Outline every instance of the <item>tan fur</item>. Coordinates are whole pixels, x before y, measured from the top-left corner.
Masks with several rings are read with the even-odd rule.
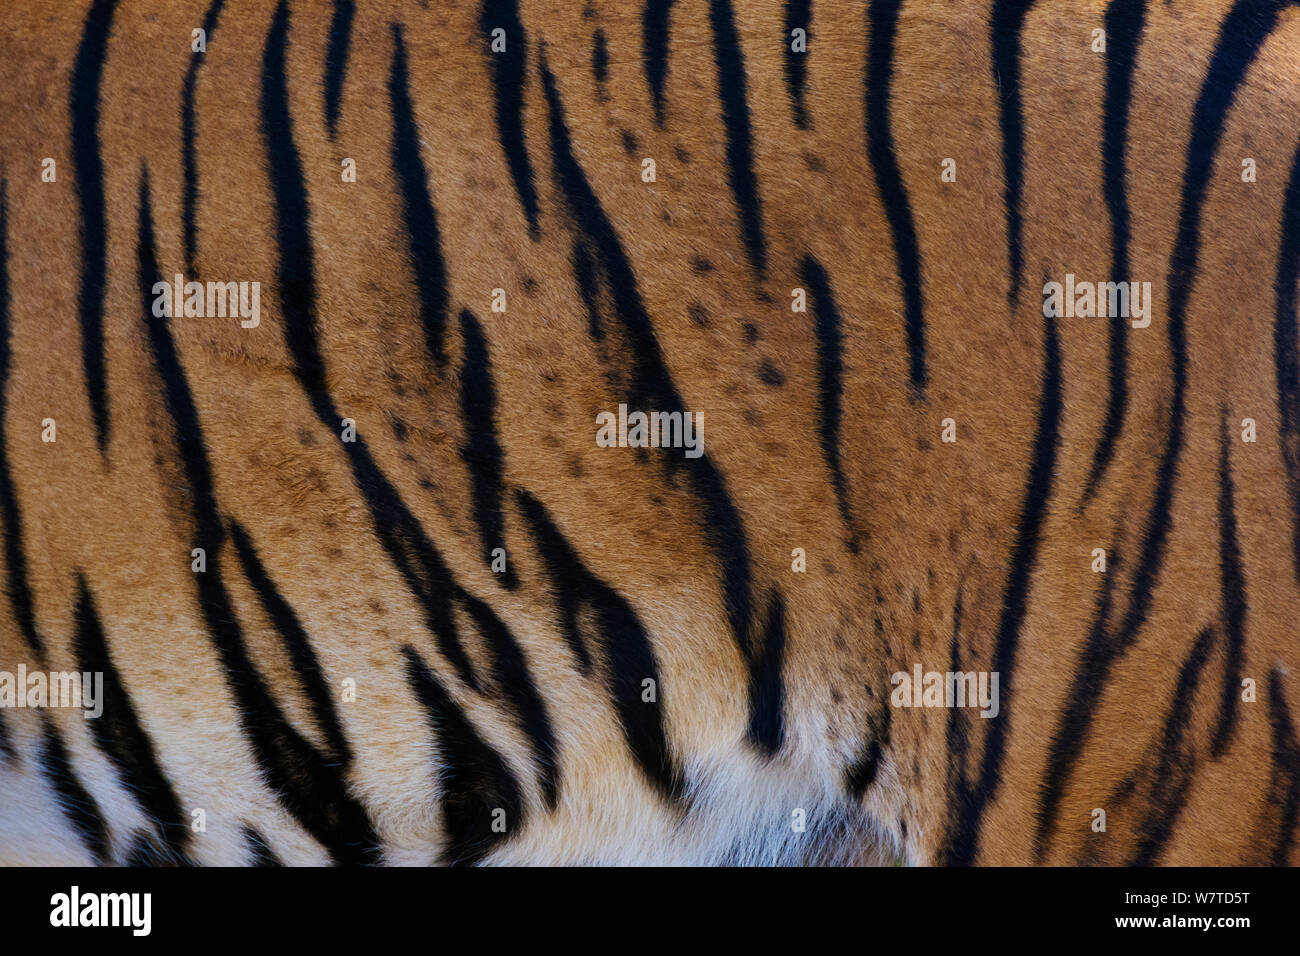
[[[201,276],[263,281],[262,323],[180,318],[170,324],[200,416],[221,509],[242,524],[311,639],[332,689],[354,678],[359,700],[337,706],[355,760],[347,782],[370,815],[389,862],[432,863],[444,847],[438,743],[409,687],[401,647],[414,646],[524,786],[527,821],[488,858],[500,863],[717,862],[758,832],[813,861],[940,863],[951,827],[949,711],[893,708],[880,766],[859,807],[845,794],[844,769],[878,736],[894,670],[948,670],[959,594],[964,670],[990,667],[1034,440],[1044,368],[1043,276],[1108,278],[1110,222],[1103,198],[1100,140],[1105,59],[1087,46],[1105,4],[1038,4],[1023,28],[1025,272],[1019,309],[1010,311],[997,90],[989,58],[987,3],[905,2],[898,29],[891,106],[893,136],[922,251],[930,386],[922,402],[909,393],[901,293],[891,234],[866,151],[862,89],[870,27],[861,4],[816,3],[806,91],[813,129],[795,129],[785,89],[782,3],[736,3],[767,248],[767,279],[754,281],[730,191],[707,1],[678,0],[673,10],[664,128],[654,126],[643,68],[639,6],[523,2],[520,14],[530,47],[523,116],[542,212],[533,243],[499,144],[478,4],[358,3],[337,140],[324,127],[321,86],[330,7],[293,2],[286,69],[315,246],[319,333],[331,393],[465,590],[487,602],[519,641],[556,731],[563,782],[557,810],[545,811],[526,743],[498,700],[460,686],[375,532],[337,438],[315,417],[291,371],[275,283],[275,219],[259,117],[259,80],[274,3],[229,3],[197,79]],[[285,862],[324,863],[327,857],[261,780],[196,599],[174,447],[140,313],[136,242],[140,176],[147,163],[161,274],[182,271],[180,102],[191,36],[207,4],[126,2],[117,10],[100,95],[109,247],[104,331],[113,437],[106,460],[96,449],[77,324],[80,215],[69,143],[68,82],[85,15],[57,2],[13,3],[0,30],[0,175],[7,181],[12,354],[4,429],[37,620],[54,669],[70,669],[76,573],[92,590],[116,666],[183,809],[205,808],[208,832],[190,837],[200,863],[245,862],[241,825],[255,827]],[[1221,757],[1208,750],[1225,660],[1218,640],[1194,696],[1189,735],[1197,770],[1161,863],[1262,863],[1281,838],[1267,687],[1276,668],[1292,715],[1300,715],[1294,624],[1300,614],[1273,365],[1274,279],[1282,200],[1300,113],[1300,14],[1287,8],[1248,73],[1228,117],[1202,214],[1201,262],[1186,318],[1189,389],[1170,534],[1146,626],[1115,666],[1062,799],[1045,863],[1122,862],[1133,854],[1170,699],[1189,648],[1205,627],[1223,628],[1219,589],[1219,432],[1225,418],[1247,604],[1243,673],[1260,686]],[[1108,396],[1106,320],[1059,319],[1063,407],[1053,483],[1019,636],[1005,760],[980,838],[979,863],[1028,864],[1048,747],[1095,615],[1104,576],[1089,572],[1092,548],[1107,548],[1122,618],[1168,424],[1171,383],[1166,286],[1191,118],[1224,4],[1149,4],[1129,123],[1130,277],[1154,284],[1152,328],[1129,332],[1129,411],[1112,466],[1088,507],[1079,504]],[[651,459],[593,444],[594,415],[616,407],[628,356],[593,342],[571,265],[575,229],[558,192],[539,63],[543,52],[563,104],[573,151],[631,263],[667,367],[687,409],[704,412],[705,443],[745,524],[757,623],[774,588],[786,605],[785,747],[769,761],[746,742],[748,675],[721,603],[720,568],[697,496]],[[486,568],[472,515],[458,377],[464,347],[454,318],[467,307],[480,319],[491,358],[506,482],[541,501],[589,570],[624,596],[646,627],[659,662],[669,733],[696,799],[680,814],[645,785],[603,689],[576,671],[558,626],[556,596],[511,492],[504,500],[513,592]],[[412,99],[450,287],[447,370],[435,371],[425,350],[392,154],[388,93],[393,21],[404,25]],[[17,710],[4,715],[22,759],[0,763],[0,859],[11,864],[89,861],[40,777],[37,717]],[[789,311],[805,255],[826,266],[844,328],[841,458],[862,548],[852,555],[819,436],[813,316]],[[285,652],[227,545],[223,574],[253,659],[295,728],[321,743]],[[119,854],[145,820],[76,712],[51,713]],[[844,821],[831,851],[800,848],[788,825],[796,807]],[[0,594],[0,670],[36,666]],[[592,31],[608,36],[609,75],[603,96],[592,77]],[[976,772],[987,722],[972,718],[968,774]],[[462,621],[472,663],[489,669],[482,640]],[[939,442],[941,419],[957,419],[957,444]],[[1258,161],[1258,184],[1239,180],[1243,156]],[[1258,444],[1238,440],[1243,417],[1257,420]],[[1094,807],[1108,808],[1108,833],[1090,832]],[[44,156],[58,161],[58,183],[39,181]],[[341,158],[356,159],[357,183],[340,183]],[[939,181],[943,158],[957,158],[957,183]],[[791,573],[793,548],[808,552],[807,574]],[[508,313],[489,310],[496,287],[509,293]],[[58,442],[40,442],[45,417],[57,419]],[[641,181],[642,158],[656,159],[658,182]],[[783,376],[779,388],[759,379],[765,361]],[[1138,771],[1131,798],[1113,796]]]

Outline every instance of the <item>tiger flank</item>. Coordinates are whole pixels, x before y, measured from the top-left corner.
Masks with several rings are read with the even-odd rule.
[[[1262,866],[1300,863],[1300,4],[1278,0],[743,0],[192,0],[18,0],[0,5],[0,857],[4,865]],[[158,935],[177,907],[80,876],[61,878],[50,925]],[[1163,888],[1126,884],[1143,903]]]

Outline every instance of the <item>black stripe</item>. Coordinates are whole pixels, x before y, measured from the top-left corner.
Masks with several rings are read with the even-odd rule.
[[[744,59],[736,29],[730,0],[710,0],[710,18],[714,39],[714,52],[717,71],[718,90],[726,136],[726,163],[729,183],[739,212],[745,249],[752,268],[760,279],[764,278],[766,267],[766,246],[763,228],[758,178],[755,173]]]
[[[802,279],[811,292],[818,361],[818,406],[821,448],[831,475],[838,506],[846,530],[848,551],[856,555],[859,550],[859,538],[849,499],[847,480],[843,471],[839,447],[843,380],[843,338],[840,317],[827,274],[817,259],[806,255],[801,264]]]
[[[1195,693],[1214,642],[1214,629],[1206,628],[1201,632],[1181,668],[1173,699],[1158,742],[1153,749],[1155,764],[1150,790],[1143,801],[1143,816],[1135,828],[1138,839],[1136,848],[1127,865],[1150,866],[1157,864],[1186,802],[1196,767],[1195,742],[1186,740]]]
[[[2,711],[0,711],[0,755],[7,761],[14,761],[19,757],[13,742],[7,719]]]
[[[112,659],[91,593],[83,577],[78,573],[76,604],[74,612],[75,626],[72,644],[79,672],[102,675],[102,713],[98,719],[89,721],[92,736],[99,748],[115,766],[125,787],[152,823],[169,859],[179,862],[185,858],[190,831],[174,791],[158,762],[150,736],[140,723],[130,696]]]
[[[845,769],[844,784],[854,800],[860,800],[870,786],[875,782],[884,753],[890,742],[892,716],[888,704],[884,703],[879,709],[879,716],[868,728],[867,739],[861,751]]]
[[[409,91],[406,51],[401,27],[393,23],[394,52],[388,88],[393,122],[393,164],[402,192],[404,216],[410,241],[410,256],[421,307],[421,317],[427,349],[439,366],[445,363],[444,339],[448,315],[448,289],[437,218],[420,152],[420,138],[414,118]],[[288,149],[294,149],[293,161],[300,176],[300,166],[286,126],[284,134]],[[302,197],[302,219],[305,224],[307,215],[305,190]],[[277,180],[277,198],[282,190]],[[263,79],[270,76],[269,65]]]
[[[1272,804],[1279,807],[1280,815],[1277,842],[1273,850],[1271,861],[1273,866],[1286,866],[1295,837],[1297,824],[1300,820],[1300,745],[1297,741],[1296,731],[1287,703],[1280,669],[1275,666],[1269,675],[1269,717],[1271,733],[1273,765],[1271,791]]]
[[[865,120],[868,156],[892,234],[897,269],[902,289],[911,387],[919,395],[923,395],[927,382],[924,320],[920,254],[907,190],[898,167],[890,120],[890,105],[895,37],[902,0],[872,0],[869,6],[870,36],[866,74]]]
[[[1245,623],[1248,609],[1245,592],[1245,583],[1237,537],[1237,526],[1234,504],[1234,487],[1230,465],[1228,424],[1225,409],[1221,414],[1219,476],[1219,516],[1220,583],[1226,658],[1225,662],[1219,714],[1212,740],[1212,754],[1216,758],[1221,756],[1235,733],[1238,714],[1238,706],[1245,642]]]
[[[598,87],[598,93],[602,98],[608,95],[605,88],[608,78],[608,48],[606,35],[603,28],[597,28],[593,35],[592,63],[593,77]]]
[[[245,824],[243,828],[244,841],[251,859],[251,865],[255,867],[277,868],[285,866],[261,833],[255,828]]]
[[[32,597],[27,574],[27,560],[23,542],[22,518],[8,456],[8,442],[6,438],[7,395],[11,356],[11,300],[9,276],[7,181],[0,181],[0,517],[3,521],[6,573],[5,588],[19,630],[31,651],[43,663],[45,659],[45,646],[36,624]]]
[[[323,85],[324,91],[325,116],[330,140],[336,139],[348,58],[352,25],[355,14],[355,0],[335,0],[327,47]]]
[[[182,171],[183,175],[182,216],[186,270],[190,279],[198,278],[197,257],[197,207],[199,197],[197,155],[195,144],[197,122],[195,98],[198,73],[207,55],[196,51],[192,55],[183,86],[181,110],[182,130]],[[203,25],[205,44],[210,42],[215,31],[225,0],[214,0],[206,13]]]
[[[621,722],[628,748],[652,784],[669,799],[680,800],[685,785],[667,738],[663,712],[665,691],[649,636],[629,603],[584,566],[576,552],[551,519],[544,506],[525,491],[517,491],[517,503],[529,523],[538,550],[550,575],[565,637],[586,668],[586,644],[580,631],[585,621],[591,621],[597,636],[594,641],[603,649],[607,690]],[[644,680],[654,681],[655,702],[643,702]]]
[[[643,31],[643,61],[647,82],[650,88],[656,125],[662,128],[665,120],[665,84],[668,70],[669,38],[671,11],[674,0],[646,0],[642,19]]]
[[[1025,616],[1034,565],[1052,491],[1063,399],[1060,344],[1054,317],[1045,317],[1045,356],[1041,396],[1031,463],[995,642],[991,670],[999,674],[1002,705],[998,719],[990,720],[978,777],[973,788],[960,787],[950,805],[955,816],[952,832],[948,835],[947,858],[951,864],[967,865],[975,861],[984,812],[999,786],[1012,712],[1014,673],[1021,626]]]
[[[812,0],[785,0],[785,74],[795,125],[800,129],[809,129],[810,123],[805,104],[805,92],[808,52],[797,53],[793,51],[791,34],[794,29],[801,28],[805,30],[807,49],[811,49]]]
[[[666,367],[652,323],[639,294],[634,273],[615,232],[572,152],[559,95],[543,54],[540,69],[550,114],[550,127],[555,175],[579,234],[576,246],[586,255],[585,261],[575,257],[575,274],[582,275],[577,263],[584,261],[591,272],[598,266],[616,317],[629,341],[623,352],[633,364],[627,399],[630,408],[672,410],[685,408]],[[740,516],[731,500],[723,478],[706,452],[694,460],[665,452],[663,460],[669,469],[686,468],[696,496],[702,501],[705,513],[702,525],[723,568],[723,598],[735,640],[752,667],[755,654],[751,638],[751,575],[748,548]],[[599,304],[593,298],[585,302],[590,313],[599,310]],[[580,283],[585,296],[590,289]]]
[[[1300,359],[1297,355],[1297,338],[1300,332],[1297,322],[1297,282],[1300,278],[1300,148],[1296,149],[1292,163],[1283,205],[1279,251],[1276,269],[1275,296],[1274,352],[1282,452],[1292,513],[1292,556],[1295,579],[1300,583]]]
[[[1127,198],[1125,150],[1137,51],[1145,21],[1146,0],[1114,0],[1106,11],[1105,32],[1107,45],[1102,148],[1103,174],[1103,192],[1111,220],[1111,239],[1112,281],[1127,282],[1129,266],[1130,214]],[[1123,427],[1127,404],[1127,341],[1130,319],[1126,316],[1116,315],[1111,318],[1108,352],[1109,395],[1100,438],[1096,447],[1081,499],[1081,508],[1089,502],[1113,457],[1116,443]]]
[[[221,578],[220,559],[225,534],[214,493],[210,468],[198,414],[165,317],[153,316],[151,289],[160,276],[155,250],[147,171],[143,173],[140,188],[138,259],[141,303],[152,358],[174,426],[174,439],[182,462],[194,525],[192,546],[207,549],[207,572],[194,574],[199,604],[237,706],[242,731],[249,739],[263,777],[285,807],[341,864],[378,862],[377,839],[363,807],[348,793],[341,769],[304,740],[285,719],[248,654],[236,614]]]
[[[782,747],[785,733],[783,668],[786,639],[784,601],[780,591],[773,591],[770,595],[762,647],[750,677],[751,711],[748,732],[749,740],[766,756],[774,756]]]
[[[1074,669],[1064,708],[1048,748],[1047,764],[1040,789],[1040,801],[1036,816],[1034,848],[1037,864],[1045,860],[1054,836],[1053,828],[1059,815],[1060,803],[1090,727],[1092,715],[1101,698],[1113,653],[1109,632],[1115,581],[1120,571],[1119,553],[1111,552],[1108,571],[1104,574],[1096,613],[1082,652],[1080,664]]]
[[[289,27],[287,6],[282,0],[269,31],[263,59],[261,118],[275,208],[278,252],[277,274],[286,345],[294,359],[294,373],[323,426],[335,434],[341,420],[328,391],[324,361],[320,353],[317,334],[314,256],[309,229],[309,208],[300,157],[294,143],[285,74],[285,57]],[[436,638],[440,652],[455,667],[461,680],[477,691],[479,684],[458,635],[451,600],[457,589],[442,558],[370,454],[360,434],[354,442],[343,443],[357,486],[366,500],[378,538],[423,611],[426,625]]]
[[[292,607],[280,593],[264,567],[253,543],[239,522],[231,519],[228,526],[242,570],[283,644],[301,689],[309,701],[315,724],[327,743],[330,758],[346,771],[351,764],[352,754],[340,721],[326,676],[309,638]]]
[[[509,631],[484,602],[466,594],[463,606],[480,631],[492,659],[492,677],[497,689],[510,705],[516,718],[516,724],[529,740],[535,761],[541,772],[542,793],[547,807],[553,810],[557,803],[560,784],[558,749],[547,708],[530,674],[523,652]]]
[[[443,863],[464,865],[479,862],[499,843],[512,837],[522,825],[525,811],[518,785],[505,762],[497,752],[480,738],[468,718],[446,691],[416,651],[404,645],[408,679],[417,698],[425,708],[435,737],[439,757],[437,778],[440,786],[443,817],[449,843],[443,853]],[[492,832],[493,812],[498,809],[505,810],[505,833]]]
[[[991,23],[991,46],[993,71],[999,94],[999,119],[1002,139],[1005,211],[1007,230],[1009,276],[1008,302],[1014,307],[1018,302],[1022,277],[1022,229],[1023,151],[1024,132],[1020,85],[1021,32],[1027,14],[1035,0],[994,0]]]
[[[502,510],[504,455],[497,437],[495,418],[496,395],[487,343],[476,317],[468,310],[462,310],[460,320],[464,351],[460,382],[460,402],[464,420],[465,436],[460,452],[470,472],[474,519],[478,527],[485,562],[491,565],[493,549],[505,547],[505,531]],[[507,589],[516,588],[517,580],[512,567],[508,563],[506,570],[499,578]]]
[[[523,115],[527,54],[527,44],[519,13],[517,0],[484,0],[481,10],[480,26],[487,36],[496,28],[505,29],[506,51],[501,53],[488,52],[491,70],[496,120],[500,144],[528,222],[530,239],[539,240],[539,205],[531,162],[528,156]]]
[[[100,453],[106,452],[110,426],[103,324],[107,261],[107,231],[102,163],[99,136],[99,107],[100,85],[112,20],[118,0],[95,0],[86,18],[71,80],[70,101],[72,153],[82,221],[82,262],[78,309],[82,339],[83,364]]]
[[[59,807],[97,864],[106,866],[110,861],[110,839],[106,822],[94,797],[84,788],[73,769],[64,744],[53,723],[46,714],[41,714],[42,740],[41,751],[37,761],[45,778],[55,792]]]

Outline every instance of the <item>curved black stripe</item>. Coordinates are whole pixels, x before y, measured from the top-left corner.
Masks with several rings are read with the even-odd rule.
[[[663,128],[665,119],[665,98],[664,91],[668,69],[669,35],[671,11],[674,0],[646,0],[642,18],[643,34],[643,61],[647,82],[650,88],[656,126]]]
[[[653,325],[637,288],[636,277],[617,236],[572,152],[559,95],[543,54],[540,65],[550,116],[550,128],[555,177],[579,232],[575,246],[585,254],[582,262],[591,274],[580,285],[585,297],[595,286],[595,271],[599,271],[620,326],[629,341],[624,352],[633,364],[627,399],[630,408],[685,411],[663,358]],[[751,633],[751,570],[747,542],[741,520],[720,473],[706,452],[694,460],[669,453],[663,459],[668,469],[685,468],[696,496],[701,500],[705,513],[704,526],[711,546],[723,568],[723,599],[735,640],[752,667],[755,655]],[[601,305],[593,299],[586,300],[590,321]],[[575,275],[583,275],[575,255]]]
[[[404,646],[408,680],[417,698],[426,710],[439,755],[438,774],[444,823],[447,833],[447,845],[443,853],[443,862],[455,865],[466,865],[479,862],[500,843],[511,838],[522,826],[525,810],[517,783],[502,757],[480,738],[469,719],[447,692],[416,651],[411,646]],[[493,832],[493,812],[499,809],[505,811],[505,832]]]
[[[818,372],[818,409],[820,421],[820,444],[830,473],[840,513],[846,529],[848,550],[855,555],[859,550],[859,538],[849,499],[847,480],[843,470],[839,447],[843,380],[843,339],[840,317],[827,274],[816,257],[806,256],[801,263],[802,278],[812,297],[812,306],[817,346]]]
[[[1297,322],[1297,282],[1300,278],[1300,146],[1293,158],[1283,205],[1280,241],[1275,283],[1274,351],[1278,409],[1280,422],[1281,446],[1292,512],[1292,537],[1293,567],[1296,580],[1300,584],[1300,359],[1297,354],[1297,338],[1300,332]]]
[[[951,864],[970,865],[976,857],[984,811],[1001,783],[1001,768],[1013,712],[1015,666],[1021,627],[1026,612],[1033,569],[1052,491],[1063,403],[1060,343],[1055,318],[1045,317],[1044,363],[1042,389],[1030,466],[994,648],[991,670],[999,674],[1002,705],[999,717],[990,721],[978,777],[972,788],[964,784],[955,789],[951,807],[954,818],[945,855]]]
[[[586,671],[589,660],[581,629],[584,621],[591,620],[597,635],[595,641],[603,650],[606,687],[622,725],[628,748],[650,782],[666,797],[679,801],[684,791],[684,780],[667,738],[663,712],[664,691],[651,641],[634,610],[623,597],[587,569],[574,549],[553,522],[543,505],[522,489],[515,494],[519,508],[529,523],[538,551],[547,568],[560,609],[562,631]],[[654,681],[655,701],[643,701],[646,680]]]
[[[402,193],[404,217],[410,241],[411,262],[421,307],[420,311],[427,349],[440,367],[446,360],[444,341],[448,314],[448,289],[437,218],[420,152],[420,141],[409,92],[406,50],[401,26],[393,23],[394,52],[388,88],[393,122],[393,164]],[[277,137],[277,145],[294,151],[293,162],[300,166],[286,125],[283,136],[287,146]],[[307,216],[305,189],[301,201],[301,219],[305,223]],[[267,90],[265,79],[269,73],[264,73],[264,97]],[[280,193],[281,181],[277,180],[277,197]],[[297,212],[296,200],[291,207]]]
[[[238,521],[231,519],[228,523],[231,538],[244,575],[282,641],[299,684],[309,703],[316,727],[327,742],[330,758],[346,771],[351,764],[352,753],[341,724],[325,674],[309,638],[292,607],[281,594],[264,567],[253,543]]]
[[[150,736],[140,723],[130,697],[112,658],[91,593],[83,577],[78,573],[76,603],[74,611],[75,628],[72,643],[79,672],[102,675],[102,714],[96,719],[88,721],[93,739],[116,768],[125,787],[152,823],[166,851],[164,856],[174,862],[185,859],[190,830],[174,791],[158,762]]]
[[[250,857],[252,866],[257,867],[278,868],[284,865],[259,830],[246,824],[243,827],[244,841]]]
[[[1234,503],[1234,488],[1229,457],[1230,443],[1225,409],[1221,417],[1219,475],[1219,534],[1221,609],[1226,658],[1223,673],[1219,715],[1212,739],[1211,752],[1216,759],[1223,754],[1236,729],[1245,640],[1245,623],[1248,610],[1244,577],[1237,537],[1237,526]]]
[[[1027,14],[1035,0],[995,0],[991,21],[991,45],[993,70],[999,93],[999,118],[1002,140],[1004,175],[1004,194],[1007,231],[1009,274],[1008,302],[1014,307],[1018,302],[1023,271],[1022,234],[1022,210],[1024,134],[1020,82],[1021,32]]]
[[[8,443],[5,436],[7,416],[7,395],[11,356],[11,302],[9,270],[7,181],[0,181],[0,519],[3,523],[3,533],[6,572],[5,589],[20,633],[39,661],[45,661],[45,646],[36,624],[32,597],[27,574],[27,559],[23,541],[22,517],[8,457]]]
[[[554,809],[557,803],[560,784],[558,749],[547,708],[531,676],[523,652],[508,630],[485,603],[466,594],[463,605],[482,635],[492,659],[492,678],[499,691],[510,704],[516,719],[516,724],[529,740],[535,761],[541,772],[541,786],[544,800],[548,809]]]
[[[469,310],[463,310],[460,318],[464,352],[460,382],[460,402],[464,420],[465,438],[460,453],[470,472],[474,519],[478,527],[485,562],[491,565],[493,549],[505,547],[505,531],[502,510],[504,455],[497,437],[495,418],[495,389],[486,339],[476,318]],[[516,588],[517,580],[512,567],[507,563],[507,569],[500,577],[502,584],[509,589]]]
[[[890,744],[892,715],[889,707],[886,703],[879,708],[879,716],[868,729],[867,739],[861,751],[845,769],[844,782],[846,788],[854,800],[860,800],[867,790],[875,781],[885,752]]]
[[[908,194],[897,162],[890,121],[890,95],[892,84],[895,36],[902,0],[871,0],[869,7],[870,35],[866,73],[865,119],[868,156],[893,238],[896,265],[902,289],[911,386],[916,393],[923,396],[927,381],[925,335],[920,255]]]
[[[355,14],[355,0],[334,0],[334,7],[330,27],[326,56],[323,86],[324,92],[325,117],[330,140],[336,139],[349,51],[352,25]]]
[[[110,426],[103,321],[107,263],[107,228],[102,164],[99,135],[99,105],[100,85],[111,26],[118,0],[95,0],[85,19],[82,37],[72,74],[70,95],[71,143],[82,222],[82,262],[78,309],[82,340],[83,366],[100,453],[106,452]]]
[[[107,824],[94,797],[83,787],[74,770],[63,742],[48,714],[41,713],[42,733],[41,751],[37,761],[43,775],[55,793],[59,808],[98,865],[107,865],[110,861],[110,839]]]
[[[1062,777],[1048,782],[1058,796],[1081,750],[1091,724],[1094,706],[1101,696],[1113,665],[1132,646],[1148,615],[1162,567],[1165,543],[1172,521],[1171,509],[1183,439],[1187,369],[1185,319],[1199,255],[1200,213],[1226,116],[1243,76],[1277,20],[1277,0],[1238,0],[1223,22],[1194,110],[1180,202],[1178,228],[1167,281],[1169,292],[1169,344],[1171,356],[1172,389],[1168,439],[1158,469],[1152,505],[1144,524],[1134,574],[1128,590],[1133,596],[1115,633],[1098,621],[1100,632],[1087,645],[1051,747],[1054,771]],[[1039,815],[1056,812],[1045,799]],[[1050,838],[1049,831],[1042,829],[1044,839]]]
[[[142,174],[140,189],[138,255],[141,307],[153,363],[162,386],[163,399],[174,426],[174,439],[181,460],[194,528],[192,546],[207,550],[207,571],[194,574],[198,602],[237,707],[241,728],[249,741],[265,781],[288,811],[342,864],[379,862],[377,839],[364,809],[349,793],[340,768],[305,741],[287,721],[248,654],[238,619],[221,578],[221,549],[226,536],[215,497],[201,423],[165,317],[153,316],[151,288],[161,278],[156,257],[147,171]]]
[[[759,278],[764,278],[766,267],[766,245],[763,226],[759,185],[755,171],[744,59],[730,0],[710,0],[710,18],[714,39],[714,52],[717,71],[718,90],[726,136],[726,161],[729,183],[739,212],[745,249],[752,267]]]
[[[333,433],[341,421],[328,390],[324,361],[318,343],[313,249],[309,229],[309,209],[300,156],[294,143],[285,74],[285,56],[289,28],[287,4],[281,1],[268,35],[263,62],[261,112],[275,212],[278,255],[277,273],[286,345],[294,361],[293,371],[322,425]],[[437,641],[440,652],[452,664],[463,682],[477,691],[479,684],[458,634],[451,601],[459,591],[438,551],[369,453],[365,441],[359,434],[356,441],[343,443],[356,484],[368,504],[377,537],[423,610],[425,622]],[[441,351],[441,328],[438,324],[436,348]],[[413,245],[421,234],[412,230]],[[431,291],[422,287],[422,298]]]
[[[1280,813],[1277,841],[1271,856],[1271,865],[1286,867],[1300,818],[1300,744],[1287,702],[1279,668],[1275,666],[1269,674],[1269,716],[1272,744],[1273,767],[1271,785],[1272,804],[1279,807]]]
[[[810,51],[811,40],[812,0],[785,0],[785,73],[795,125],[800,129],[809,129],[810,123],[805,104],[805,92],[808,52],[796,53],[791,48],[791,32],[797,28],[804,28]]]
[[[784,601],[780,591],[773,591],[770,596],[762,646],[750,677],[751,714],[748,729],[748,737],[765,755],[774,756],[782,747],[785,735],[783,670],[786,638]]]
[[[1151,866],[1157,864],[1187,800],[1189,788],[1196,769],[1194,742],[1187,739],[1194,696],[1214,642],[1214,629],[1206,628],[1201,632],[1181,668],[1173,699],[1158,743],[1154,749],[1155,766],[1149,792],[1143,802],[1143,816],[1136,826],[1137,845],[1128,863],[1133,866]]]
[[[183,177],[182,214],[184,253],[187,276],[191,279],[198,278],[197,257],[197,208],[199,196],[197,157],[195,142],[197,123],[195,100],[198,73],[207,55],[196,51],[192,55],[183,86],[181,110],[182,132],[182,173]],[[225,0],[213,0],[205,16],[203,27],[206,43],[210,42],[216,29]]]
[[[534,182],[534,174],[527,150],[523,113],[527,55],[527,41],[519,15],[517,0],[484,0],[481,10],[480,25],[485,35],[498,28],[505,29],[506,51],[498,53],[489,52],[496,119],[500,144],[528,222],[530,238],[535,242],[539,240],[539,201]]]
[[[1114,282],[1127,282],[1129,266],[1130,217],[1127,193],[1125,150],[1137,51],[1145,21],[1146,0],[1114,0],[1106,11],[1105,24],[1107,43],[1102,152],[1103,192],[1111,220],[1111,275]],[[1081,499],[1081,508],[1090,500],[1113,458],[1116,443],[1123,427],[1127,406],[1127,341],[1130,318],[1117,314],[1111,318],[1108,351],[1108,400],[1100,438],[1095,449]]]

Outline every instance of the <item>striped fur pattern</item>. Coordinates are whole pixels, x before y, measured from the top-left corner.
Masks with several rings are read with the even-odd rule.
[[[609,863],[1288,864],[1296,861],[1300,784],[1300,367],[1297,298],[1300,245],[1300,9],[1280,0],[981,0],[647,0],[635,3],[232,0],[33,2],[0,13],[0,669],[103,674],[103,716],[62,708],[0,708],[0,862],[134,864]],[[703,413],[704,454],[597,446],[595,416],[618,407]],[[1040,289],[1065,277],[1152,283],[1150,322],[1046,314]],[[262,320],[157,315],[153,287],[179,274],[196,281],[260,281]],[[897,672],[998,673],[1000,713],[893,705]]]

